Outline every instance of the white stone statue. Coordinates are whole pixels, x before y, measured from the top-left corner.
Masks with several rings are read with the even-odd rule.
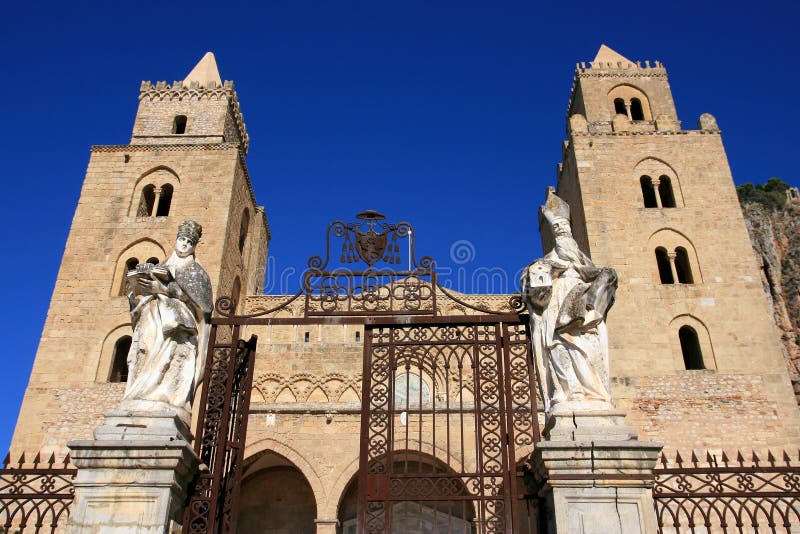
[[[127,358],[128,368],[128,379],[124,396],[120,408],[136,411],[161,411],[174,409],[186,423],[190,418],[192,400],[203,377],[210,327],[210,317],[212,309],[212,289],[208,274],[194,258],[195,248],[202,234],[202,227],[194,221],[185,221],[179,225],[174,252],[167,260],[157,265],[144,264],[129,272],[127,277],[133,329],[132,344]]]
[[[608,344],[605,317],[613,302],[617,284],[616,272],[610,268],[597,268],[588,256],[581,251],[572,235],[568,204],[549,190],[545,205],[540,208],[540,223],[545,231],[552,230],[555,243],[554,249],[527,267],[521,279],[522,296],[530,314],[532,341],[539,385],[547,414],[579,410],[607,410],[613,408],[610,394]]]

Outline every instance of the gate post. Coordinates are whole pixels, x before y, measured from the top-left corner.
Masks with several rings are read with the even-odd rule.
[[[546,441],[538,443],[532,455],[532,469],[545,510],[548,534],[559,534],[579,532],[587,534],[646,534],[658,532],[652,497],[654,478],[653,472],[663,445],[659,443],[639,441],[635,430],[624,423],[625,411],[607,410],[600,412],[549,414],[545,424]]]
[[[115,411],[106,414],[104,425],[95,430],[95,440],[76,440],[69,443],[71,458],[79,471],[74,482],[75,496],[70,515],[68,530],[70,534],[106,533],[115,534],[141,533],[160,534],[181,532],[179,524],[186,499],[186,488],[195,474],[199,461],[191,446],[186,439],[189,434],[185,424],[176,413]]]

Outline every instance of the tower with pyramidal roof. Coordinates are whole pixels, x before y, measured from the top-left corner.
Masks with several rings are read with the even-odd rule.
[[[685,129],[678,117],[664,65],[659,62],[633,62],[603,44],[591,64],[578,63],[568,108],[568,139],[564,142],[558,172],[558,194],[571,205],[574,236],[596,264],[615,267],[621,284],[608,322],[614,397],[619,406],[631,409],[630,421],[652,439],[666,441],[669,447],[706,445],[751,448],[760,444],[788,447],[798,442],[798,412],[770,309],[762,287],[760,268],[754,255],[737,198],[720,131],[713,115],[702,114],[695,129]]]
[[[101,414],[115,406],[124,391],[125,361],[132,334],[124,285],[126,270],[140,263],[163,261],[173,248],[176,230],[181,221],[192,217],[204,227],[196,255],[214,282],[214,295],[236,295],[262,292],[269,231],[264,209],[257,205],[245,161],[249,139],[233,83],[221,80],[214,55],[209,51],[182,81],[141,84],[138,109],[129,145],[94,146],[71,227],[32,372],[12,442],[12,450],[62,449],[68,440],[89,436],[101,420]]]

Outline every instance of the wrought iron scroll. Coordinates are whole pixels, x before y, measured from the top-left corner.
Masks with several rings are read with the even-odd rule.
[[[421,325],[366,325],[360,472],[359,523],[364,533],[417,531],[407,522],[425,516],[436,532],[461,532],[464,527],[480,533],[513,532],[515,488],[514,447],[532,446],[538,438],[536,419],[536,399],[528,366],[530,345],[525,325],[494,322],[475,324],[433,322]]]
[[[701,532],[762,532],[779,533],[800,532],[800,457],[790,457],[785,451],[777,457],[770,452],[763,458],[753,452],[747,461],[740,451],[732,461],[724,452],[720,454],[706,453],[703,461],[693,452],[687,462],[678,452],[672,462],[662,455],[661,464],[655,471],[656,478],[653,493],[659,531],[664,533]]]
[[[6,457],[3,467],[0,471],[0,532],[36,533],[43,532],[54,532],[59,527],[65,527],[74,497],[73,482],[78,470],[70,466],[69,454],[62,462],[57,463],[54,455],[50,456],[49,460],[42,462],[40,454],[36,455],[31,464],[26,464],[24,453],[19,459],[16,466],[10,465],[10,456]]]
[[[244,449],[257,339],[254,334],[247,342],[239,338],[239,325],[232,327],[213,325],[209,346],[202,396],[195,441],[195,451],[202,462],[201,470],[192,485],[188,503],[184,511],[183,533],[188,534],[223,533],[236,532],[237,508],[243,461]]]

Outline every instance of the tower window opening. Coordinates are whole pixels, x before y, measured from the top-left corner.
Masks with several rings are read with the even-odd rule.
[[[249,228],[249,211],[245,209],[242,216],[240,227],[240,232],[239,236],[238,247],[240,254],[244,253],[245,246]]]
[[[124,297],[127,293],[127,273],[132,270],[136,268],[139,263],[139,259],[134,257],[128,259],[125,263],[125,270],[122,274],[122,278],[119,290],[119,295]]]
[[[672,187],[671,180],[668,176],[662,175],[659,180],[658,192],[661,202],[662,207],[667,208],[672,208],[676,207],[675,199]]]
[[[631,120],[638,121],[644,120],[644,114],[642,105],[641,101],[637,98],[632,98],[630,104],[630,114]]]
[[[149,263],[153,265],[157,265],[161,262],[160,261],[159,259],[155,257],[152,257],[147,260],[147,263]]]
[[[641,186],[643,199],[645,208],[653,208],[657,207],[657,203],[656,194],[652,181],[651,177],[645,175],[640,178],[640,182]]]
[[[149,184],[142,189],[141,197],[137,214],[138,217],[149,217],[152,213],[155,201],[155,185]]]
[[[357,331],[355,334],[355,342],[360,342],[361,340],[361,333]]]
[[[623,99],[621,98],[618,98],[614,99],[614,104],[615,114],[619,114],[627,116],[627,112],[625,104]]]
[[[177,115],[174,119],[172,133],[175,134],[184,134],[186,130],[187,119],[187,115]]]
[[[115,344],[111,372],[109,378],[109,382],[127,382],[128,376],[128,370],[127,357],[131,346],[132,340],[131,336],[122,336]]]
[[[310,341],[310,332],[306,331],[304,335],[304,341],[305,343],[309,343]]]
[[[655,251],[660,280],[661,284],[674,284],[674,277],[673,277],[671,265],[668,253],[666,249],[662,247],[658,247]]]
[[[675,259],[675,267],[679,284],[680,283],[685,284],[694,284],[687,250],[683,247],[678,247],[674,250],[676,254]]]
[[[173,193],[173,186],[170,184],[164,184],[161,188],[158,204],[156,211],[156,216],[159,217],[164,216],[168,216],[170,210]]]
[[[685,366],[686,370],[697,370],[706,368],[703,363],[702,353],[697,332],[691,327],[686,325],[679,328],[679,338]]]

